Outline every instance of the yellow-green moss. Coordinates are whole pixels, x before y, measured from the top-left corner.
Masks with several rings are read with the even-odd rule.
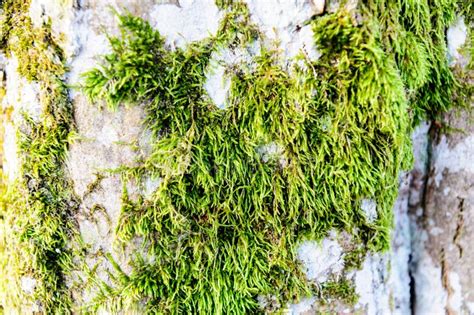
[[[7,0],[3,7],[4,12],[2,28],[2,48],[8,56],[17,58],[19,66],[17,70],[20,75],[39,84],[39,96],[42,107],[42,113],[39,121],[34,121],[25,112],[21,128],[18,132],[18,142],[21,176],[2,191],[0,206],[3,223],[8,227],[9,234],[1,254],[3,263],[0,273],[5,280],[1,288],[1,303],[6,309],[24,312],[21,308],[34,303],[42,312],[62,314],[71,313],[71,297],[65,282],[65,274],[73,267],[74,221],[72,215],[77,208],[77,203],[64,172],[64,164],[68,145],[71,141],[73,121],[71,104],[68,98],[68,92],[63,79],[66,69],[64,65],[62,52],[52,36],[50,25],[44,25],[38,28],[34,28],[27,12],[31,1],[15,0]],[[34,292],[31,296],[21,291],[20,285],[21,277],[28,277],[37,280]]]
[[[255,69],[233,68],[228,106],[223,111],[212,104],[203,87],[211,53],[219,48],[235,45],[234,39],[259,40],[258,30],[242,33],[233,21],[248,19],[248,12],[241,2],[223,2],[218,4],[229,11],[217,36],[174,51],[166,50],[162,36],[142,20],[128,15],[119,17],[123,36],[111,39],[112,53],[106,56],[102,66],[86,74],[85,91],[93,100],[103,98],[112,109],[124,103],[146,103],[148,127],[154,135],[153,152],[140,167],[120,169],[125,178],[160,177],[163,181],[150,199],[131,200],[124,190],[122,214],[116,233],[124,243],[136,236],[143,237],[153,258],[152,263],[138,256],[132,274],[120,276],[113,287],[101,292],[98,304],[106,303],[107,299],[126,301],[130,305],[145,300],[147,311],[221,313],[255,312],[258,308],[256,296],[273,294],[283,303],[313,290],[300,270],[295,255],[296,242],[304,237],[322,238],[331,228],[343,229],[353,234],[372,251],[388,249],[392,221],[392,207],[397,194],[399,172],[411,164],[410,127],[421,119],[435,117],[439,111],[448,109],[456,83],[445,58],[446,44],[442,34],[453,18],[454,12],[446,2],[399,3],[392,1],[372,1],[360,5],[361,20],[343,9],[312,20],[316,45],[323,56],[317,61],[300,66],[294,65],[291,75],[274,60],[275,52],[264,48],[255,59]],[[282,147],[286,166],[276,160],[262,161],[258,149],[270,142]],[[364,197],[376,200],[378,218],[369,223],[359,206]],[[353,304],[356,296],[348,293],[349,284],[328,286],[327,291],[344,296]]]

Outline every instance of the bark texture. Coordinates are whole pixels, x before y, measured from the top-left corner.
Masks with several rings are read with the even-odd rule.
[[[412,193],[409,201],[413,241],[412,246],[412,271],[414,291],[414,310],[418,315],[436,312],[445,312],[449,314],[470,314],[474,312],[473,305],[474,280],[472,270],[472,261],[474,253],[470,245],[474,237],[472,225],[473,221],[473,178],[472,174],[473,130],[470,111],[455,111],[445,116],[446,122],[454,131],[440,135],[440,131],[434,124],[430,129],[429,140],[427,144],[427,158],[425,168],[413,172],[412,192],[418,190],[421,194]]]

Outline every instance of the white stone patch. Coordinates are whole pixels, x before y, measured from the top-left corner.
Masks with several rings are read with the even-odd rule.
[[[163,4],[155,5],[152,10],[150,15],[151,23],[154,27],[158,29],[161,34],[166,37],[166,41],[172,48],[177,47],[184,48],[187,43],[203,39],[216,34],[220,20],[223,16],[223,12],[219,11],[214,1],[208,0],[204,1],[194,0],[179,0],[179,6],[172,4]]]
[[[374,254],[374,255],[369,254],[365,260],[362,269],[356,272],[355,273],[355,284],[356,292],[359,296],[359,299],[356,305],[356,309],[364,309],[366,315],[387,314],[391,314],[389,299],[390,295],[388,287],[384,280],[387,276],[388,259],[387,255]]]
[[[417,272],[412,273],[416,284],[415,289],[416,299],[415,314],[439,314],[440,310],[444,310],[446,305],[447,295],[442,283],[442,273],[441,268],[434,265],[429,254],[423,250],[418,255],[422,256],[417,261]]]
[[[34,301],[31,307],[31,312],[35,314],[40,313],[44,312],[43,311],[42,305],[40,301],[39,300],[35,300],[37,301]]]
[[[454,272],[449,272],[449,284],[452,290],[452,293],[449,298],[448,303],[449,307],[457,314],[461,314],[462,307],[463,301],[462,288],[460,283],[460,279],[458,274]]]
[[[429,145],[429,138],[428,133],[432,123],[424,121],[420,123],[414,130],[412,134],[413,149],[413,153],[415,157],[415,163],[414,168],[422,170],[426,168],[425,167],[429,157],[428,154],[427,149]]]
[[[444,196],[448,196],[451,190],[450,187],[445,187],[443,190],[443,194]]]
[[[447,170],[451,173],[463,172],[474,173],[474,164],[471,157],[474,155],[474,135],[471,135],[465,138],[453,147],[449,145],[445,136],[443,135],[433,154],[433,163],[436,173],[435,182],[438,187],[442,178],[443,171]]]
[[[452,65],[458,63],[463,57],[459,51],[466,41],[467,37],[467,27],[465,23],[463,17],[459,17],[456,21],[452,26],[448,28],[447,34],[448,50],[448,56]]]
[[[430,232],[431,235],[436,236],[437,236],[443,233],[444,231],[443,229],[435,226],[436,227],[432,227],[429,232]]]
[[[239,67],[249,67],[254,64],[253,61],[253,57],[259,54],[261,47],[259,41],[255,41],[251,44],[246,47],[228,48],[222,48],[218,49],[211,54],[211,65],[215,65],[218,64],[228,66]]]
[[[5,70],[7,75],[6,88],[6,94],[3,100],[3,104],[7,106],[14,106],[15,110],[13,119],[17,121],[22,118],[21,117],[22,112],[25,112],[29,117],[35,121],[39,121],[42,111],[42,107],[39,96],[40,90],[39,84],[34,82],[30,82],[21,76],[17,71],[19,64],[17,59],[14,57],[7,61]]]
[[[227,74],[225,71],[237,68],[244,71],[252,69],[255,65],[253,61],[253,57],[260,53],[260,45],[258,41],[256,41],[251,45],[244,48],[240,47],[232,49],[228,48],[220,49],[212,53],[210,63],[206,73],[206,80],[204,87],[215,105],[221,109],[228,107],[226,103],[231,83],[230,76],[233,74]]]
[[[391,266],[387,285],[390,288],[393,299],[393,314],[410,314],[410,283],[409,266],[411,246],[410,219],[408,215],[408,203],[411,179],[409,174],[403,173],[400,177],[399,194],[394,206],[394,228],[392,234],[390,257],[390,262]]]
[[[315,44],[314,35],[311,25],[308,25],[301,28],[295,35],[292,39],[286,46],[286,51],[288,58],[292,58],[297,56],[301,51],[307,59],[307,61],[315,61],[320,58],[321,54],[316,48]]]
[[[13,55],[13,57],[3,61],[5,65],[5,71],[7,79],[5,89],[6,93],[2,101],[2,109],[13,107],[13,110],[10,122],[6,121],[3,126],[4,127],[3,150],[5,152],[4,156],[3,171],[9,182],[13,182],[18,176],[20,172],[20,163],[18,155],[17,136],[17,127],[23,125],[23,115],[25,114],[34,121],[39,121],[42,113],[42,106],[39,98],[40,90],[39,83],[29,82],[18,73],[18,61]]]
[[[314,14],[319,15],[323,13],[324,13],[326,1],[324,0],[311,0],[311,2]]]
[[[73,31],[68,35],[69,43],[65,48],[75,55],[69,66],[70,70],[67,75],[68,83],[74,86],[79,86],[82,82],[82,74],[91,69],[96,67],[101,56],[110,52],[110,47],[109,42],[106,36],[103,32],[96,31],[92,26],[97,24],[97,19],[103,23],[110,19],[110,10],[105,7],[98,10],[92,10],[92,9],[77,11],[72,22]],[[73,98],[80,92],[75,89],[71,89],[71,95]]]
[[[372,199],[363,199],[361,202],[361,208],[363,212],[364,212],[368,222],[371,223],[375,221],[376,218],[377,220],[377,206],[376,202]]]
[[[287,159],[284,155],[284,148],[278,144],[274,142],[270,142],[270,143],[257,147],[256,151],[260,156],[263,162],[266,163],[272,160],[278,160],[281,167],[286,167],[288,163]]]
[[[253,20],[258,24],[259,28],[264,34],[267,40],[279,43],[278,48],[284,51],[284,59],[290,59],[294,57],[304,49],[306,55],[311,59],[316,59],[320,56],[314,45],[313,34],[310,26],[303,25],[314,15],[321,11],[321,1],[301,0],[254,1],[247,0],[247,4]]]
[[[215,105],[220,109],[224,109],[226,106],[227,95],[230,88],[231,83],[229,78],[226,78],[225,74],[226,68],[222,64],[218,64],[209,71],[206,76],[207,78],[204,87]]]
[[[330,237],[326,238],[319,243],[315,241],[305,241],[297,248],[297,256],[304,266],[306,275],[309,280],[314,280],[319,283],[323,283],[327,281],[330,275],[337,275],[342,272],[344,265],[343,256],[344,258],[343,250],[340,244],[336,241],[333,233]]]
[[[51,29],[53,36],[57,39],[65,40],[65,51],[66,57],[71,57],[75,51],[75,47],[73,47],[73,37],[69,36],[73,31],[74,25],[73,20],[74,13],[72,0],[61,0],[57,1],[47,0],[32,0],[29,9],[29,15],[32,21],[34,27],[40,27],[51,19]],[[61,38],[61,34],[67,35]],[[68,48],[74,48],[72,49],[66,49]]]
[[[84,243],[89,245],[92,246],[92,251],[95,252],[99,249],[95,248],[100,241],[100,240],[105,236],[100,233],[99,229],[96,224],[88,220],[80,220],[79,223],[79,228],[82,239]]]
[[[311,311],[311,309],[312,305],[316,302],[316,298],[314,297],[309,297],[311,298],[306,298],[302,299],[299,303],[295,304],[291,304],[289,305],[286,313],[284,314],[293,315],[302,315],[307,312]]]
[[[114,128],[113,122],[110,124],[104,124],[101,129],[99,134],[100,136],[96,138],[99,142],[106,146],[115,144],[120,141],[120,132],[118,128]]]
[[[421,217],[423,215],[423,211],[424,212],[422,207],[419,207],[417,208],[415,213],[417,217]]]
[[[150,198],[156,190],[160,185],[162,181],[162,178],[158,178],[156,179],[149,177],[147,177],[144,183],[144,194],[145,198]]]
[[[474,302],[467,302],[466,305],[470,314],[474,314]]]
[[[20,278],[21,286],[22,291],[26,293],[27,294],[33,294],[37,284],[37,280],[31,277],[24,276]]]
[[[428,151],[429,143],[429,139],[428,132],[431,126],[431,124],[427,122],[422,122],[419,126],[414,129],[412,136],[412,144],[413,154],[415,158],[413,170],[415,170],[415,173],[424,174],[429,160]],[[423,189],[411,189],[409,196],[409,204],[412,205],[420,204],[423,197]],[[423,185],[424,181],[424,178],[419,177],[415,178],[415,185]],[[417,215],[421,216],[423,213],[423,209],[419,208],[417,211]]]

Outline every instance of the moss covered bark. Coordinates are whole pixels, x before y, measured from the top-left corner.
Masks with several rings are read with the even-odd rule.
[[[9,58],[17,58],[19,65],[17,71],[22,77],[39,84],[39,97],[42,109],[41,117],[36,121],[25,112],[18,128],[18,154],[20,158],[20,177],[3,188],[0,201],[2,224],[6,239],[2,241],[2,263],[0,272],[2,276],[1,293],[1,304],[8,308],[35,305],[31,308],[46,313],[71,313],[72,300],[65,284],[65,275],[72,267],[73,246],[75,237],[73,213],[77,203],[70,189],[70,184],[64,172],[64,164],[68,146],[73,136],[73,121],[68,91],[63,80],[66,69],[62,52],[51,34],[50,26],[46,24],[38,28],[34,27],[28,15],[29,1],[11,1],[3,3],[4,15],[2,21],[2,48]],[[21,279],[34,279],[36,286],[33,297],[25,294],[20,288]],[[13,107],[17,104],[8,104]]]
[[[342,3],[338,11],[309,19],[321,58],[313,62],[302,53],[288,65],[282,65],[278,51],[266,45],[245,4],[237,1],[219,1],[218,6],[226,12],[216,36],[173,50],[165,45],[165,38],[145,21],[131,15],[119,15],[121,34],[117,37],[110,36],[111,53],[103,57],[101,66],[84,74],[83,92],[94,102],[105,104],[112,111],[122,106],[144,105],[147,113],[146,124],[153,136],[152,153],[136,166],[125,166],[113,171],[121,173],[125,184],[142,185],[145,178],[160,179],[161,183],[151,196],[132,197],[124,187],[121,218],[116,228],[118,243],[125,244],[140,236],[147,252],[132,258],[133,270],[127,274],[108,256],[116,272],[110,275],[113,283],[97,282],[97,297],[84,309],[95,312],[102,306],[113,311],[137,309],[151,313],[249,313],[262,311],[257,300],[258,296],[275,296],[280,306],[310,294],[337,298],[351,305],[357,298],[349,281],[333,281],[321,286],[306,278],[296,257],[296,246],[305,239],[322,239],[333,229],[346,232],[363,245],[356,250],[347,268],[358,265],[357,260],[367,251],[385,251],[389,246],[393,204],[397,194],[399,172],[411,166],[410,130],[422,119],[435,119],[452,105],[458,85],[447,61],[445,31],[454,19],[458,5],[452,0],[414,1],[373,0],[358,3],[357,9],[351,11]],[[61,51],[46,24],[40,29],[33,28],[26,14],[28,3],[10,1],[5,3],[4,42],[9,52],[20,60],[19,72],[28,79],[41,82],[43,110],[40,123],[25,117],[26,131],[21,131],[19,143],[22,156],[22,176],[14,186],[5,190],[2,209],[5,225],[20,227],[3,251],[21,276],[30,273],[42,282],[35,296],[46,312],[71,312],[71,302],[63,278],[71,268],[75,200],[63,171],[63,165],[73,129],[71,108],[63,78],[66,71]],[[260,42],[262,48],[249,64],[241,64],[226,70],[231,83],[225,109],[217,108],[204,87],[213,54],[221,49],[248,48],[253,42]],[[377,218],[372,221],[362,209],[363,200],[375,201]],[[31,263],[20,263],[14,248],[21,248]],[[277,148],[276,153],[268,154],[268,146]]]
[[[403,3],[378,1],[359,4],[358,16],[342,8],[336,13],[312,20],[316,45],[323,56],[316,62],[304,61],[304,66],[295,65],[291,73],[278,64],[272,49],[262,48],[253,68],[242,67],[230,70],[231,88],[227,109],[219,110],[210,100],[202,86],[211,53],[219,48],[247,44],[249,40],[260,40],[258,35],[236,43],[225,40],[238,37],[240,29],[223,26],[217,36],[176,51],[167,50],[160,35],[145,22],[130,16],[121,17],[122,37],[111,39],[113,53],[105,57],[104,66],[87,74],[85,91],[93,99],[103,97],[112,109],[124,102],[147,102],[148,124],[154,135],[153,153],[140,167],[122,169],[125,178],[139,180],[144,174],[162,178],[162,183],[150,200],[131,201],[125,194],[122,218],[117,231],[125,242],[138,234],[145,239],[152,260],[138,258],[138,265],[128,277],[120,277],[112,296],[124,299],[128,296],[147,297],[147,310],[199,312],[248,312],[257,310],[256,296],[274,294],[283,302],[317,289],[300,273],[294,252],[297,242],[309,237],[320,239],[333,227],[353,233],[370,250],[380,251],[388,247],[392,215],[391,210],[397,191],[399,171],[410,166],[410,129],[421,119],[432,118],[450,106],[456,82],[447,64],[444,31],[454,17],[454,3]],[[378,219],[370,223],[360,208],[361,199],[376,200]],[[270,143],[282,148],[280,156],[264,160],[258,155],[259,148]],[[234,17],[236,8],[246,17],[247,11],[241,3],[224,5]]]

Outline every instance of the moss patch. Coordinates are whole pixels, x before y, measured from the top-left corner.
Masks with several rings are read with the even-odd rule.
[[[371,251],[388,249],[393,203],[397,193],[399,171],[410,167],[411,155],[409,133],[414,123],[448,108],[456,83],[445,59],[444,29],[453,20],[454,10],[445,2],[400,4],[390,1],[373,1],[360,7],[361,18],[344,10],[312,20],[315,42],[322,56],[316,63],[306,61],[304,66],[294,65],[291,74],[277,64],[274,51],[264,48],[254,60],[255,68],[228,69],[231,85],[227,109],[219,110],[202,89],[212,50],[258,40],[259,31],[241,33],[235,23],[249,17],[242,3],[219,3],[229,11],[217,36],[175,51],[168,50],[161,35],[142,20],[128,15],[120,17],[122,36],[111,40],[113,53],[104,57],[103,66],[85,74],[85,92],[94,100],[102,97],[111,109],[124,104],[146,103],[148,127],[154,135],[153,152],[140,167],[122,168],[125,179],[140,180],[144,175],[163,178],[152,198],[131,200],[124,191],[122,215],[117,232],[123,242],[137,236],[144,237],[152,261],[139,257],[131,274],[118,277],[115,288],[101,294],[101,304],[108,298],[134,304],[144,300],[148,311],[238,313],[258,310],[256,296],[274,294],[282,303],[312,291],[300,270],[294,252],[297,242],[304,237],[320,238],[333,227],[354,233]],[[360,208],[360,200],[371,197],[377,204],[377,221],[369,223]],[[262,159],[259,150],[269,144],[275,145],[282,149],[278,157]],[[348,286],[332,286],[328,290],[338,293],[340,289]]]
[[[71,190],[70,184],[64,173],[64,164],[68,145],[73,134],[73,122],[71,105],[63,78],[66,71],[61,50],[52,37],[50,26],[46,24],[40,28],[34,28],[28,15],[29,1],[19,1],[11,0],[5,2],[2,32],[3,47],[8,55],[18,58],[20,75],[39,84],[42,109],[40,121],[34,121],[25,113],[18,134],[19,155],[21,160],[21,174],[15,183],[3,189],[0,206],[3,223],[8,229],[8,238],[1,251],[3,264],[0,273],[5,281],[2,285],[1,302],[8,309],[34,304],[37,310],[47,313],[70,313],[72,301],[65,283],[65,275],[73,267],[74,221],[71,214],[77,209],[77,201]],[[23,276],[37,281],[33,292],[30,296],[20,289],[20,281]]]
[[[116,271],[111,275],[112,285],[94,281],[99,294],[87,310],[94,311],[101,307],[116,310],[136,309],[154,313],[250,313],[259,311],[257,296],[275,296],[280,306],[311,293],[338,298],[351,305],[357,299],[352,285],[346,281],[331,282],[319,289],[307,280],[296,259],[296,247],[303,238],[321,239],[332,229],[344,230],[366,245],[347,257],[348,268],[357,267],[366,250],[381,251],[389,247],[393,203],[397,193],[399,171],[411,167],[410,131],[421,119],[436,119],[441,112],[448,109],[458,85],[446,60],[445,30],[455,17],[456,3],[451,0],[394,1],[374,0],[364,2],[354,11],[341,10],[311,20],[317,46],[323,57],[313,63],[302,55],[287,69],[279,65],[277,52],[268,47],[262,49],[251,66],[241,65],[226,69],[232,84],[224,111],[214,105],[203,86],[213,53],[223,48],[244,47],[262,38],[245,5],[237,1],[222,0],[217,4],[226,14],[216,35],[174,51],[165,46],[164,38],[146,22],[130,15],[119,16],[122,35],[110,38],[112,53],[105,56],[101,66],[85,74],[84,92],[92,100],[103,100],[109,110],[140,104],[147,109],[146,123],[153,136],[153,152],[136,167],[124,166],[117,170],[126,182],[161,178],[160,185],[151,197],[130,198],[125,188],[122,199],[122,213],[116,231],[119,241],[125,244],[137,236],[143,239],[147,254],[133,258],[133,269],[128,275],[108,256]],[[71,108],[63,78],[65,71],[63,53],[52,36],[49,25],[34,29],[27,14],[29,1],[6,0],[0,40],[19,60],[21,76],[40,83],[43,113],[39,123],[26,117],[19,143],[22,159],[22,176],[14,186],[2,188],[1,218],[12,233],[1,252],[6,262],[0,269],[0,275],[14,269],[15,276],[1,287],[3,304],[16,306],[23,297],[19,287],[20,276],[29,276],[40,282],[30,301],[38,301],[45,313],[67,313],[71,311],[71,298],[63,280],[72,267],[74,227],[73,216],[77,203],[62,169],[73,128]],[[377,220],[369,221],[360,206],[363,199],[373,199],[377,205]],[[91,191],[101,182],[99,178],[87,189]],[[95,205],[93,211],[104,211],[102,205]],[[268,155],[269,147],[279,148]]]

